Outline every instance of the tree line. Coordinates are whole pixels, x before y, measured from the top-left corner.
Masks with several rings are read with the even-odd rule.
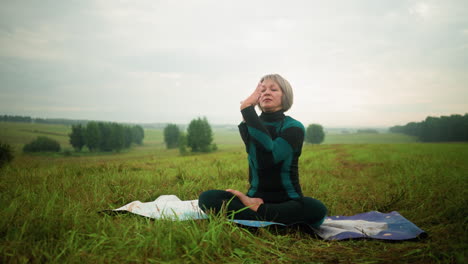
[[[68,125],[81,124],[85,124],[90,121],[86,120],[75,120],[69,119],[53,118],[55,119],[49,118],[33,118],[29,116],[7,115],[0,115],[0,122],[11,122],[26,123],[30,123],[51,124],[59,124]]]
[[[359,129],[355,132],[357,133],[372,134],[378,134],[379,132],[375,129]]]
[[[424,121],[418,122],[411,122],[403,126],[394,126],[390,128],[390,132],[397,133],[401,133],[417,137],[421,142],[441,142],[468,141],[468,114],[463,115],[455,114],[455,115],[436,117],[427,117]]]
[[[81,124],[72,125],[72,130],[69,136],[70,143],[76,151],[80,151],[85,146],[91,151],[118,151],[130,147],[132,143],[141,145],[144,137],[144,131],[142,127],[138,125],[133,126],[129,126],[116,123],[106,122],[100,122],[90,121],[85,126]]]
[[[189,148],[191,152],[210,152],[218,149],[217,148],[216,144],[212,143],[213,139],[213,133],[210,124],[206,118],[198,118],[192,120],[188,126],[186,134],[175,124],[167,124],[164,130],[164,139],[167,149],[178,148],[181,154],[186,154]],[[323,142],[325,137],[325,134],[322,126],[318,124],[310,124],[306,130],[305,141],[314,144],[319,144]]]
[[[16,122],[31,123],[33,119],[31,117],[27,116],[16,116],[4,115],[0,115],[0,121],[5,122]]]

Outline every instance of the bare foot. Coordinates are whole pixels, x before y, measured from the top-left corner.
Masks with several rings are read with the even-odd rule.
[[[245,206],[254,211],[257,212],[258,209],[260,205],[264,203],[263,199],[259,198],[252,198],[247,196],[241,192],[236,190],[230,189],[225,190],[227,191],[238,197]]]

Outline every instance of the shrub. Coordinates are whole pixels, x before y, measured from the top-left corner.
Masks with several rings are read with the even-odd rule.
[[[10,145],[5,143],[0,142],[0,168],[1,168],[8,163],[12,161],[14,157],[13,155],[13,151]]]
[[[55,140],[51,139],[47,137],[42,137],[40,136],[31,142],[27,144],[23,147],[23,151],[26,152],[59,152],[60,150],[60,144]]]

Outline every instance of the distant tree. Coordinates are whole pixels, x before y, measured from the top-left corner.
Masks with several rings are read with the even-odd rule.
[[[144,136],[144,132],[142,126],[128,126],[117,123],[103,122],[92,122],[94,121],[88,123],[85,132],[85,138],[86,146],[92,151],[100,150],[101,151],[119,151],[126,148],[129,148],[133,142],[137,144],[141,144]]]
[[[187,137],[185,133],[181,132],[179,135],[178,144],[179,152],[182,156],[183,155],[187,154]]]
[[[85,131],[85,139],[86,145],[89,149],[91,151],[96,151],[98,150],[100,146],[101,136],[99,127],[97,122],[92,121],[87,124]]]
[[[206,118],[198,118],[192,120],[189,125],[187,131],[187,144],[191,149],[192,152],[208,152],[213,150],[212,143],[213,138],[213,134],[210,126]]]
[[[453,129],[452,132],[452,138],[456,141],[467,141],[468,139],[468,114],[465,114],[465,116],[459,115],[453,115],[452,118],[453,118],[451,124]]]
[[[168,149],[177,148],[179,144],[180,132],[180,131],[177,125],[173,124],[168,124],[164,129],[164,140]]]
[[[144,132],[144,128],[139,125],[137,125],[132,127],[132,142],[137,143],[135,144],[141,145],[143,144]]]
[[[117,152],[123,149],[125,145],[125,130],[124,126],[116,123],[110,123],[108,125],[110,129],[110,134],[108,143],[111,150],[117,151]]]
[[[99,149],[106,152],[108,151],[112,151],[113,149],[111,139],[112,141],[112,124],[107,122],[98,122],[98,125],[100,133]]]
[[[423,127],[422,123],[411,122],[409,123],[408,123],[405,129],[407,134],[414,136],[420,137],[421,135],[422,130],[423,132]]]
[[[397,126],[399,125],[395,126],[394,126],[389,129],[390,132],[393,133],[404,133],[404,127],[402,126]]]
[[[24,144],[23,151],[26,152],[59,152],[60,150],[60,145],[57,141],[47,137],[44,137],[40,136],[31,142],[25,145]]]
[[[69,141],[70,143],[76,151],[81,151],[83,147],[84,145],[85,147],[85,133],[84,129],[86,129],[80,124],[76,124],[78,125],[72,125],[72,131],[69,135]]]
[[[306,142],[314,144],[318,144],[322,143],[325,137],[325,134],[322,126],[318,124],[312,124],[308,126],[306,132],[306,138],[305,136]]]
[[[124,148],[129,148],[131,145],[133,139],[132,136],[132,128],[129,126],[125,126],[124,129]]]
[[[0,168],[1,168],[13,160],[14,156],[13,155],[13,151],[10,145],[5,143],[0,142]]]

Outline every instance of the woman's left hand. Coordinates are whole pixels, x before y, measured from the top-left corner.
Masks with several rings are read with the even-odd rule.
[[[259,198],[254,198],[246,196],[245,194],[237,190],[229,189],[225,190],[228,192],[229,192],[238,197],[243,204],[250,209],[256,212],[257,212],[258,209],[260,205],[264,203],[263,199]]]

